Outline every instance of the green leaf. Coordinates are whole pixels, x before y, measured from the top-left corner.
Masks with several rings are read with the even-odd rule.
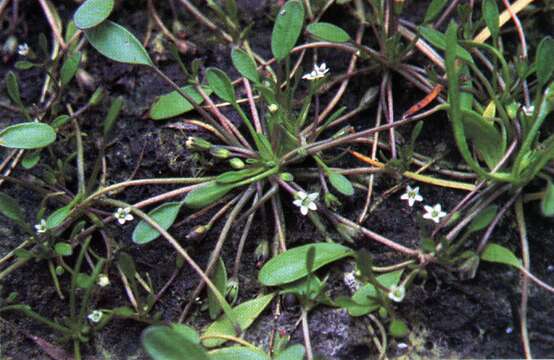
[[[73,252],[73,250],[70,244],[63,242],[59,242],[55,244],[54,249],[57,254],[61,256],[71,256]]]
[[[421,35],[424,38],[432,44],[442,50],[446,50],[446,38],[444,34],[436,30],[429,27],[423,26],[419,26],[418,28]],[[465,49],[461,46],[457,44],[456,47],[456,56],[463,60],[468,62],[473,63],[473,60],[470,53]]]
[[[87,38],[91,45],[99,52],[106,57],[114,61],[130,64],[136,64],[150,66],[154,66],[151,59],[139,40],[125,28],[111,21],[108,20],[93,28],[84,31]]]
[[[214,284],[221,294],[225,294],[227,283],[227,273],[224,262],[220,256],[217,262],[211,279]],[[212,320],[216,319],[222,310],[220,305],[214,293],[208,288],[208,308],[210,317]]]
[[[303,360],[304,358],[305,350],[303,345],[299,344],[296,344],[291,346],[280,352],[275,356],[274,355],[274,360]]]
[[[154,120],[161,120],[171,118],[185,113],[194,109],[193,105],[176,91],[169,92],[171,93],[160,96],[154,103],[150,109],[149,114],[150,118]],[[192,98],[196,104],[201,104],[204,100],[201,94],[191,85],[180,88],[184,92]],[[203,85],[203,89],[208,97],[212,92],[211,88]]]
[[[242,170],[232,171],[228,171],[216,177],[216,182],[220,184],[231,184],[245,179],[253,176],[263,171],[263,168],[247,168]]]
[[[264,286],[273,286],[286,284],[302,278],[308,275],[305,264],[305,260],[310,247],[315,247],[316,253],[313,269],[314,271],[330,263],[354,254],[352,250],[345,246],[334,243],[315,243],[301,246],[288,250],[268,261],[259,272],[258,279]]]
[[[544,216],[550,217],[554,216],[554,183],[553,185],[551,181],[548,181],[547,184],[544,195],[541,201],[541,210]]]
[[[69,215],[70,214],[73,207],[72,204],[70,204],[58,209],[51,214],[46,220],[47,227],[48,229],[52,229],[62,224]]]
[[[234,66],[240,74],[249,80],[255,83],[259,83],[261,79],[257,70],[256,64],[249,54],[245,51],[238,48],[232,49],[231,56],[232,62]]]
[[[29,149],[35,149],[47,146],[53,143],[56,139],[56,131],[50,126],[48,124],[36,122],[28,122],[26,123],[22,123],[10,126],[0,131],[0,145],[8,148]]]
[[[84,289],[89,289],[94,284],[94,280],[93,277],[89,276],[88,274],[82,273],[78,273],[76,276],[76,281],[77,287]]]
[[[426,11],[423,22],[426,23],[433,21],[441,12],[444,7],[447,3],[447,0],[432,0]]]
[[[554,70],[552,63],[553,58],[554,60],[554,40],[551,36],[547,36],[541,40],[537,48],[535,59],[536,71],[536,75],[541,87],[547,83],[551,77]]]
[[[482,14],[485,22],[492,36],[495,40],[499,35],[499,29],[500,31],[499,22],[499,12],[496,0],[483,0],[482,5]]]
[[[19,87],[18,80],[14,72],[10,71],[6,74],[5,80],[7,92],[11,100],[18,105],[22,106],[22,100],[21,100]]]
[[[272,52],[275,58],[278,62],[287,57],[295,45],[300,35],[304,21],[304,8],[302,4],[299,0],[289,0],[281,9],[277,15],[272,33],[271,44]]]
[[[157,207],[147,214],[161,227],[166,230],[172,226],[176,219],[182,204],[181,202],[167,202]],[[160,236],[160,233],[144,220],[141,220],[135,228],[132,235],[133,242],[142,245],[150,242],[156,239]]]
[[[74,20],[75,24],[79,29],[83,30],[88,29],[94,27],[98,25],[108,18],[113,9],[114,5],[114,0],[87,0],[78,8],[74,16]]]
[[[344,195],[348,196],[352,196],[354,193],[354,189],[352,183],[343,175],[339,173],[334,172],[330,172],[328,176],[330,182],[333,187],[338,191]]]
[[[117,119],[124,104],[124,99],[122,95],[113,100],[107,113],[103,123],[103,135],[105,139],[108,136],[112,129]]]
[[[485,261],[503,264],[510,265],[517,268],[521,268],[522,265],[520,260],[514,255],[512,251],[500,245],[494,243],[490,243],[483,251],[481,255],[481,259]]]
[[[37,165],[38,162],[40,161],[41,155],[40,151],[32,151],[34,152],[29,152],[25,154],[23,158],[21,163],[23,168],[28,170],[32,168]]]
[[[236,99],[234,89],[230,79],[229,78],[226,73],[219,69],[211,67],[206,70],[206,78],[209,86],[215,93],[219,97],[226,102],[235,103]]]
[[[393,319],[389,325],[389,331],[390,335],[396,338],[401,338],[407,336],[409,332],[409,330],[405,322],[401,320],[397,319]]]
[[[0,213],[10,219],[14,221],[23,223],[25,221],[25,217],[23,211],[19,206],[19,202],[5,193],[0,192]]]
[[[495,205],[491,205],[485,209],[474,219],[472,221],[468,227],[467,231],[472,233],[483,229],[489,225],[493,220],[497,213],[498,207]]]
[[[233,346],[216,350],[209,352],[209,356],[210,360],[272,360],[267,354],[260,350],[242,346]]]
[[[66,58],[60,70],[60,79],[62,86],[67,85],[75,75],[79,67],[82,55],[81,52],[75,51],[70,55]]]
[[[271,293],[243,303],[233,308],[231,312],[244,333],[269,304],[275,295]],[[210,325],[203,334],[204,338],[213,335],[236,335],[234,327],[227,317],[223,315],[222,317]],[[205,339],[202,343],[207,347],[216,347],[226,342],[226,340],[220,339]]]
[[[308,25],[306,30],[315,37],[325,41],[338,43],[342,43],[347,42],[351,39],[349,34],[341,28],[333,24],[324,22],[319,22]]]
[[[58,116],[51,122],[51,126],[55,129],[57,129],[63,126],[71,121],[71,117],[70,116],[66,114],[63,114]]]
[[[20,60],[15,63],[15,68],[19,70],[28,70],[34,67],[35,66],[32,62],[24,60]]]
[[[224,196],[233,189],[237,185],[233,184],[220,184],[215,181],[211,181],[204,184],[188,193],[184,200],[184,204],[188,207],[193,209],[197,209],[202,208],[218,200]]]
[[[23,248],[18,248],[14,250],[14,254],[18,259],[25,260],[33,258],[33,254],[30,251]]]
[[[207,360],[211,359],[199,343],[198,336],[194,330],[184,325],[180,325],[175,324],[170,327],[158,325],[151,326],[144,330],[141,337],[143,346],[148,355],[154,360],[180,360],[184,359]]]

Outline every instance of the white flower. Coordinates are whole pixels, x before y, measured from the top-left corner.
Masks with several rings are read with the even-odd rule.
[[[321,65],[314,64],[314,68],[312,72],[308,73],[307,73],[302,77],[303,79],[311,81],[319,79],[325,77],[329,70],[329,69],[324,61]]]
[[[424,199],[423,198],[419,193],[419,187],[412,188],[408,185],[407,185],[405,193],[400,196],[401,200],[407,200],[410,207],[412,207],[416,201],[420,202]]]
[[[275,113],[277,110],[278,112],[279,106],[276,104],[273,103],[268,106],[268,110],[272,113]]]
[[[34,226],[37,234],[45,233],[47,230],[47,224],[45,220],[43,219],[41,219],[40,223],[35,225]]]
[[[403,286],[393,286],[389,289],[388,298],[395,302],[402,302],[405,296],[405,287]]]
[[[94,310],[87,316],[90,321],[94,323],[98,323],[102,319],[103,315],[102,311],[98,310]]]
[[[523,112],[527,117],[531,117],[533,114],[535,109],[536,108],[532,105],[528,106],[523,106],[522,109]]]
[[[302,215],[307,215],[309,210],[315,211],[317,210],[317,206],[315,202],[319,195],[318,193],[312,193],[308,194],[304,191],[300,191],[295,194],[297,199],[293,201],[293,204],[298,207],[299,207]]]
[[[109,285],[110,283],[109,277],[105,274],[100,274],[98,278],[96,283],[101,287],[105,287]]]
[[[17,48],[17,51],[19,55],[23,56],[27,56],[29,52],[29,47],[27,43],[22,43],[24,44],[20,44]]]
[[[435,223],[439,223],[439,222],[441,218],[446,216],[447,215],[443,210],[442,212],[441,205],[437,204],[433,207],[426,205],[425,204],[424,208],[426,212],[423,216],[423,218],[431,220],[435,222]]]
[[[129,208],[118,208],[114,215],[118,222],[122,225],[126,222],[128,221],[132,221],[134,218],[132,214],[130,214],[131,209]]]

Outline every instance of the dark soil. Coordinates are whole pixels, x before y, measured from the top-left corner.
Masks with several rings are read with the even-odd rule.
[[[398,347],[394,339],[388,354],[394,358],[519,358],[523,356],[519,332],[518,310],[520,301],[519,274],[508,267],[482,264],[475,279],[463,282],[442,268],[430,266],[427,280],[415,285],[397,310],[410,326],[411,333],[404,341],[408,348]],[[145,114],[155,98],[171,89],[147,69],[113,63],[90,49],[85,67],[98,86],[104,87],[111,98],[122,95],[126,102],[111,145],[107,150],[108,174],[110,183],[126,180],[138,165],[135,178],[193,176],[196,164],[184,145],[188,132],[165,127],[179,120],[158,123],[148,119]],[[345,311],[319,306],[310,313],[310,331],[315,352],[327,359],[366,359],[376,356],[362,318],[351,318]],[[68,314],[67,302],[58,299],[45,263],[32,263],[8,276],[0,289],[0,297],[17,290],[19,300],[48,318],[59,319]],[[130,320],[114,320],[82,349],[89,358],[108,359],[147,359],[140,345],[140,334],[146,325]],[[38,336],[57,344],[58,334],[20,314],[3,313],[2,318],[20,329],[0,323],[0,357],[4,359],[48,359],[47,355],[26,334]],[[175,252],[161,240],[139,248],[131,242],[132,224],[122,227],[110,226],[108,232],[124,251],[132,255],[141,274],[149,274],[156,288],[163,286],[175,268]],[[399,201],[397,193],[379,206],[368,219],[365,226],[402,244],[417,247],[419,243],[417,212]],[[534,356],[541,358],[554,357],[554,297],[531,285],[528,316],[530,339]],[[527,211],[532,269],[545,282],[554,283],[553,223],[543,219],[532,204]],[[217,66],[235,75],[229,60],[230,49],[181,11],[179,15],[196,52],[184,56],[186,63],[200,57],[206,66]],[[282,329],[292,334],[292,343],[302,343],[302,333],[294,326],[300,315],[300,308],[289,304],[276,321],[268,310],[246,334],[246,339],[265,348],[273,329]],[[276,5],[265,0],[238,0],[246,21],[255,21],[251,37],[254,50],[269,58],[270,16]],[[176,320],[198,280],[192,270],[185,265],[155,310],[167,321]],[[258,272],[252,255],[259,240],[269,235],[261,221],[256,221],[246,246],[240,273],[240,301],[251,299],[262,290],[255,280]],[[440,148],[451,150],[446,159],[454,162],[458,160],[445,116],[427,120],[416,151],[432,156]],[[16,30],[17,37],[35,49],[39,32],[50,33],[38,3],[20,0],[20,13],[25,23]],[[112,18],[132,30],[139,39],[143,39],[147,21],[145,1],[123,1]],[[81,119],[82,130],[87,134],[86,151],[87,163],[93,163],[97,155],[93,139],[98,136],[109,101],[105,100],[102,106],[91,109]],[[287,240],[290,246],[323,239],[311,224],[302,219],[287,205]],[[94,301],[96,309],[130,305],[117,275],[112,269],[110,276],[112,284],[100,291]],[[20,79],[23,99],[26,104],[38,103],[44,75],[32,70],[17,73]],[[460,192],[422,185],[422,195],[431,203],[441,203],[446,210],[454,207],[464,194]],[[352,109],[367,87],[380,84],[379,73],[355,79],[340,104]],[[23,233],[4,218],[0,218],[0,258],[23,240]],[[35,219],[35,209],[41,197],[5,182],[2,190],[19,200],[29,219]],[[399,115],[422,95],[399,77],[395,82],[396,106]],[[183,243],[201,265],[205,264],[219,232],[216,227],[201,243]],[[511,213],[495,233],[493,241],[517,248],[519,241]],[[390,264],[399,257],[371,241],[359,239],[355,246],[368,248],[378,264]],[[138,201],[168,190],[168,187],[133,187],[118,196],[128,202]],[[352,267],[344,262],[331,268],[330,290],[334,294],[345,294],[347,290],[341,280],[343,271]],[[334,51],[322,51],[318,54],[337,73],[345,69],[347,57]],[[223,256],[228,268],[232,266],[240,232],[237,228],[224,247]],[[92,92],[76,88],[63,100],[75,108],[86,102]],[[345,200],[344,215],[353,219],[363,205],[365,193],[352,200]],[[160,56],[160,66],[175,82],[183,81],[178,66]],[[22,120],[19,115],[0,106],[0,128]],[[199,328],[208,323],[208,316],[197,306],[188,323]],[[68,20],[76,5],[67,0],[55,2],[63,18]],[[376,108],[372,107],[352,122],[356,126],[371,124]],[[377,176],[377,194],[396,184],[390,176]],[[183,239],[194,224],[187,223],[171,231],[177,239]],[[341,23],[348,22],[337,6],[327,20]],[[13,68],[14,58],[0,64],[0,78]],[[171,11],[167,5],[158,4],[160,15],[170,17]],[[57,147],[58,155],[71,151],[73,145],[69,141],[66,146]],[[414,21],[421,15],[420,7],[412,4]],[[29,177],[28,173],[17,168],[12,176]],[[32,171],[40,176],[45,169],[39,166]],[[8,104],[8,98],[2,90],[0,101]],[[93,246],[102,247],[102,241],[95,239]],[[401,133],[408,138],[410,129],[402,129]],[[72,344],[63,344],[70,353]]]

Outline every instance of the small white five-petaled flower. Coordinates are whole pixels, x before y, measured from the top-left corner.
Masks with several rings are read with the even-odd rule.
[[[47,224],[45,220],[43,218],[38,225],[37,223],[35,226],[34,225],[37,234],[45,233],[47,230]]]
[[[97,280],[97,285],[99,285],[101,287],[105,287],[109,285],[110,283],[109,277],[105,274],[100,274]]]
[[[426,212],[423,216],[423,218],[431,220],[435,222],[435,223],[439,223],[439,222],[441,218],[446,216],[447,214],[446,212],[442,211],[441,205],[440,204],[436,204],[436,205],[432,207],[432,206],[425,205],[424,208]]]
[[[315,211],[317,210],[317,206],[315,202],[319,195],[318,193],[312,193],[308,194],[304,191],[300,191],[295,194],[296,198],[293,202],[295,206],[299,207],[302,215],[307,215],[309,210]]]
[[[321,65],[314,64],[314,69],[310,73],[306,73],[302,78],[306,80],[312,81],[315,80],[325,77],[329,70],[329,69],[324,61]]]
[[[423,197],[419,194],[419,187],[412,188],[408,185],[407,185],[405,193],[400,196],[401,200],[407,200],[410,207],[412,207],[416,201],[420,202],[423,201]]]
[[[29,47],[27,43],[22,43],[24,44],[20,44],[17,48],[17,51],[20,56],[27,56],[29,52]]]
[[[126,222],[128,221],[132,221],[134,218],[132,214],[130,214],[131,209],[129,208],[118,208],[114,215],[118,222],[122,225]]]
[[[535,109],[536,108],[532,105],[528,106],[523,106],[522,109],[523,112],[526,116],[531,117],[533,114]]]
[[[405,296],[405,287],[403,286],[393,286],[388,290],[390,290],[388,294],[388,298],[395,302],[402,302]]]
[[[94,310],[87,316],[90,321],[94,323],[99,323],[102,318],[103,314],[102,311],[98,310]]]

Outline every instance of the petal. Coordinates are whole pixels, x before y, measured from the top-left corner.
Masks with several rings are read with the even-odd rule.
[[[444,212],[441,211],[438,215],[439,218],[445,217],[447,214],[448,213]]]
[[[428,212],[424,214],[423,217],[424,219],[428,219],[433,220],[433,217],[431,213],[429,212]]]
[[[439,217],[432,217],[431,220],[432,220],[436,223],[439,223],[439,219],[440,221]]]
[[[296,200],[294,200],[293,203],[295,206],[300,207],[302,206],[302,200],[298,199]]]
[[[415,201],[415,199],[413,198],[409,198],[408,201],[409,206],[412,207],[414,205]]]
[[[403,200],[409,200],[410,198],[408,193],[405,193],[401,195],[400,199]]]
[[[308,195],[308,199],[311,201],[315,201],[319,196],[319,193],[312,193]]]
[[[425,212],[426,211],[429,215],[432,211],[433,213],[434,208],[428,205],[424,205]]]
[[[120,223],[119,224],[123,225],[126,221],[124,218],[119,218],[116,220]]]
[[[419,201],[419,202],[423,201],[423,197],[421,195],[417,194],[414,198],[415,201]]]
[[[299,199],[303,200],[307,197],[307,193],[303,191],[298,191],[296,195]]]
[[[125,220],[128,221],[132,221],[134,219],[133,215],[129,214],[128,213],[125,217]]]
[[[435,211],[438,213],[440,213],[442,211],[441,206],[440,204],[436,204],[433,209]]]
[[[317,210],[317,206],[315,202],[310,202],[307,207],[308,207],[309,210],[315,211]]]
[[[301,206],[300,210],[302,215],[307,215],[308,211],[308,208],[305,206]]]

